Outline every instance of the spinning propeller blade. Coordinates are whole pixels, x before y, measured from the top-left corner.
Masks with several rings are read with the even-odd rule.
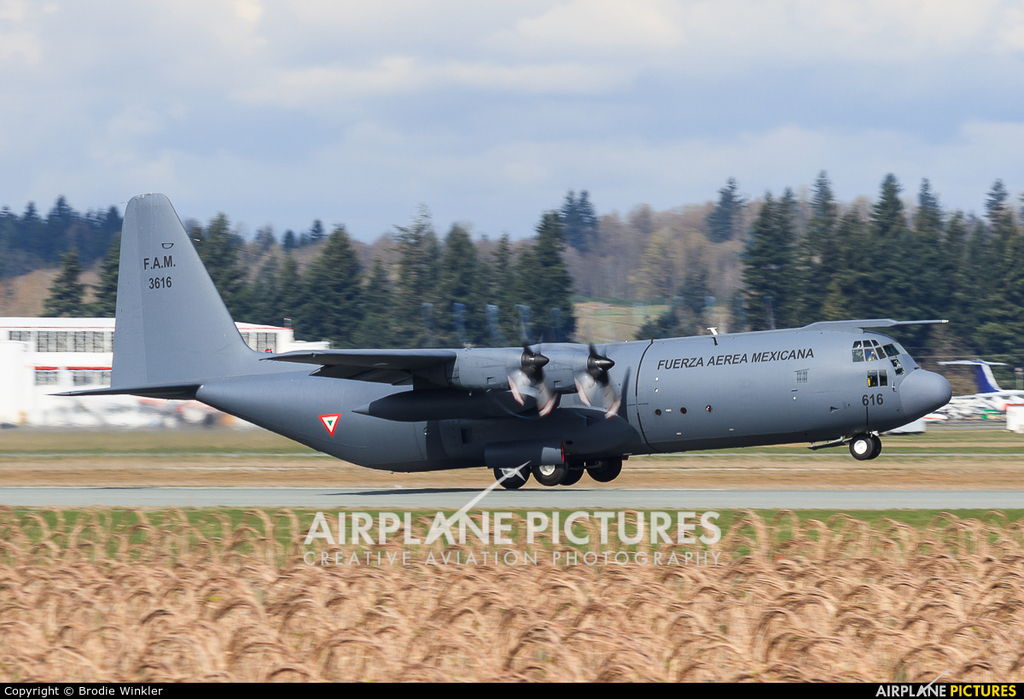
[[[615,364],[613,360],[599,354],[594,345],[590,343],[588,356],[585,370],[577,372],[574,378],[577,390],[581,400],[586,406],[591,407],[596,403],[600,402],[605,411],[605,415],[608,419],[617,413],[621,400],[615,387],[609,380],[608,372]]]

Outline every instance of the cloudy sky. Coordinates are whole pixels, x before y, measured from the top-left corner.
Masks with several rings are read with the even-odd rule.
[[[709,200],[731,175],[749,197],[810,185],[821,169],[828,171],[840,199],[875,195],[886,172],[895,172],[909,198],[927,176],[944,207],[980,211],[991,182],[1000,177],[1015,195],[1024,189],[1024,8],[1021,2],[876,1],[676,2],[665,0],[344,1],[338,0],[97,0],[86,2],[0,0],[0,202],[20,211],[32,199],[45,211],[61,193],[79,210],[124,203],[134,194],[156,190],[169,195],[180,216],[206,220],[221,210],[247,227],[307,228],[313,218],[343,223],[364,241],[409,221],[424,203],[442,231],[453,221],[469,222],[477,234],[528,236],[543,210],[557,207],[568,189],[588,189],[599,213],[628,210],[641,202],[660,209]]]

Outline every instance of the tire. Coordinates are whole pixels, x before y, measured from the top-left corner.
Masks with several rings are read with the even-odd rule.
[[[871,439],[873,444],[873,452],[870,458],[871,459],[877,458],[880,454],[882,450],[882,444],[880,438],[876,435],[871,435]]]
[[[622,464],[622,458],[613,458],[611,459],[605,459],[595,462],[595,465],[589,468],[588,472],[592,479],[598,482],[603,483],[611,482],[621,474]]]
[[[530,474],[530,470],[524,467],[519,469],[519,473],[505,480],[500,484],[506,489],[513,490],[521,488],[528,481]],[[514,471],[515,469],[494,468],[493,472],[496,480],[500,480],[505,473]]]
[[[535,479],[541,484],[550,487],[559,485],[565,479],[569,472],[567,464],[546,464],[533,466],[533,474]]]
[[[570,486],[575,484],[580,481],[585,471],[581,468],[577,469],[571,469],[567,472],[566,476],[559,485],[566,486]]]
[[[849,444],[851,455],[858,460],[868,460],[876,457],[875,444],[870,435],[864,434],[858,434],[853,438]]]

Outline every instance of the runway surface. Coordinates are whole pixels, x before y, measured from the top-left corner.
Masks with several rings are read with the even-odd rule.
[[[670,509],[693,510],[724,509],[814,509],[863,510],[894,509],[1024,509],[1024,491],[966,490],[725,490],[530,488],[517,491],[494,490],[476,505],[476,509]],[[349,508],[367,510],[410,509],[459,509],[481,492],[475,489],[399,488],[279,488],[57,487],[0,487],[0,505],[19,507],[60,508],[99,506],[133,508],[181,507],[186,508],[219,507],[303,508],[314,509]]]

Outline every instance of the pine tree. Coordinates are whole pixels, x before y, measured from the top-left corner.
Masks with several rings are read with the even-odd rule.
[[[967,264],[966,258],[966,226],[964,214],[959,211],[949,218],[944,228],[944,233],[942,249],[942,261],[940,266],[938,286],[935,293],[942,299],[940,318],[949,318],[954,333],[961,337],[970,337],[964,334],[967,319],[963,313],[965,300]]]
[[[575,334],[576,320],[571,303],[573,282],[564,259],[565,240],[560,214],[551,210],[543,215],[537,229],[537,236],[532,246],[520,256],[518,266],[521,283],[520,290],[520,302],[531,307],[532,329],[536,341],[554,341],[556,320],[553,310],[559,308],[561,337],[568,338]]]
[[[275,320],[275,325],[289,319],[298,336],[302,332],[303,318],[303,310],[306,306],[307,293],[294,256],[287,253],[280,272],[278,283],[278,311],[279,317]],[[300,339],[309,340],[316,340],[316,337],[302,335]]]
[[[914,216],[913,229],[910,234],[911,245],[910,250],[912,254],[907,255],[902,273],[914,280],[910,288],[913,297],[908,305],[914,308],[925,318],[948,318],[949,299],[937,293],[943,286],[942,275],[951,273],[949,262],[954,262],[946,256],[944,246],[944,230],[941,208],[928,180],[923,179],[918,197],[918,206]]]
[[[707,220],[709,242],[723,242],[729,240],[734,236],[736,227],[739,221],[739,213],[745,203],[737,194],[738,184],[734,178],[729,178],[725,187],[719,190],[719,201],[715,208],[709,215]]]
[[[120,236],[116,236],[111,243],[102,268],[98,285],[94,286],[94,300],[89,307],[89,312],[96,317],[113,318],[116,314],[116,306],[120,251]]]
[[[889,173],[883,181],[879,198],[872,209],[869,230],[869,240],[862,253],[870,259],[867,269],[868,284],[861,291],[862,306],[872,315],[865,317],[920,317],[920,312],[915,305],[916,298],[913,287],[913,279],[907,272],[904,256],[896,253],[912,248],[903,204],[899,196],[901,188],[895,176]],[[921,339],[920,327],[910,329],[907,333]]]
[[[577,199],[574,190],[570,190],[565,197],[560,213],[562,223],[564,227],[566,243],[581,252],[586,252],[593,249],[597,243],[598,233],[598,220],[593,206],[589,199],[589,193],[583,189]]]
[[[800,325],[821,319],[827,290],[827,283],[822,283],[822,279],[830,279],[836,270],[827,266],[823,251],[834,232],[838,219],[838,210],[826,171],[821,171],[816,179],[811,207],[812,215],[808,223],[805,234],[799,244],[797,256],[797,279],[799,287],[798,294],[800,299],[798,316]]]
[[[365,280],[362,293],[362,318],[355,339],[356,346],[362,348],[389,348],[394,346],[393,317],[393,297],[390,280],[383,264],[379,258],[375,258],[372,270]]]
[[[983,322],[976,332],[976,343],[983,353],[1001,359],[1011,359],[1016,363],[1023,359],[1019,341],[1024,331],[1024,317],[1021,312],[1024,307],[1024,238],[1018,234],[1008,238],[1006,247],[1003,252],[1004,258],[1002,268],[1001,282],[996,293],[990,296]]]
[[[357,254],[344,227],[337,224],[329,237],[323,250],[306,271],[304,281],[308,296],[302,316],[302,326],[307,335],[330,340],[334,348],[351,348],[356,346],[356,333],[362,319],[362,304],[361,273]]]
[[[986,213],[991,229],[991,256],[997,272],[1001,277],[1007,265],[1012,264],[1012,255],[1010,251],[1013,246],[1013,240],[1017,234],[1012,207],[1007,204],[1009,195],[1002,181],[997,179],[988,195],[986,203]]]
[[[812,320],[838,320],[871,317],[861,312],[861,287],[868,283],[866,275],[872,260],[864,255],[867,244],[866,224],[857,211],[853,209],[845,214],[825,241],[822,250],[817,282],[826,289],[820,316]]]
[[[266,254],[270,252],[276,245],[276,238],[271,225],[267,225],[258,229],[254,238],[255,246],[261,253]]]
[[[424,347],[436,341],[423,319],[423,303],[437,304],[440,251],[429,213],[423,208],[410,227],[398,227],[397,243],[400,255],[395,293],[395,339],[398,347]]]
[[[706,297],[711,295],[711,290],[709,284],[709,274],[706,266],[699,261],[687,272],[683,283],[679,288],[677,293],[683,300],[683,305],[686,311],[694,316],[693,320],[696,325],[702,322],[706,304]]]
[[[73,248],[61,257],[61,271],[51,284],[49,296],[44,303],[44,317],[85,317],[87,313],[87,308],[83,302],[85,287],[79,280],[82,270],[76,249]]]
[[[240,235],[231,231],[227,216],[220,212],[210,223],[206,230],[195,229],[190,237],[199,238],[200,242],[196,244],[197,250],[208,272],[230,313],[237,320],[244,320],[250,309],[250,302],[246,271],[239,261],[239,254],[244,242]]]
[[[766,193],[765,200],[752,228],[751,239],[744,256],[743,278],[746,289],[746,306],[748,322],[752,330],[761,330],[769,328],[765,297],[770,295],[773,304],[776,327],[789,327],[795,323],[795,307],[794,261],[792,213],[795,203],[792,192],[787,190],[782,199],[775,201],[770,192]]]
[[[0,279],[16,275],[18,266],[13,258],[17,243],[16,235],[17,231],[17,218],[5,205],[0,211]]]
[[[442,346],[459,346],[461,342],[454,318],[453,304],[460,303],[466,307],[463,315],[464,333],[467,342],[477,346],[486,343],[486,325],[484,317],[483,287],[476,250],[466,230],[457,224],[451,228],[445,241],[443,257],[440,264],[439,287],[439,303],[441,307],[438,319],[438,326]]]
[[[281,325],[284,315],[281,311],[279,275],[279,263],[276,257],[270,256],[262,266],[252,285],[251,305],[251,316],[255,322],[273,325]]]
[[[41,257],[48,262],[55,261],[59,255],[68,249],[67,234],[78,215],[68,204],[65,197],[61,195],[57,199],[54,206],[48,214],[46,219],[41,248]],[[76,257],[81,256],[76,249]]]
[[[47,247],[45,227],[39,215],[33,202],[29,202],[19,222],[19,233],[18,237],[21,243],[19,247],[35,257],[41,262],[46,262],[45,253]]]
[[[987,238],[987,258],[989,263],[985,274],[977,277],[982,282],[977,288],[977,295],[980,302],[977,317],[976,344],[988,354],[996,353],[1005,354],[1013,350],[1020,335],[1021,313],[1019,290],[1021,279],[1020,257],[1024,249],[1014,218],[1012,207],[1008,202],[1009,194],[1001,180],[996,179],[986,201],[986,211],[990,232]]]
[[[498,330],[507,342],[519,336],[515,322],[514,305],[519,303],[518,280],[516,273],[516,262],[509,235],[506,233],[499,239],[497,247],[493,253],[493,260],[490,277],[492,281],[486,296],[486,304],[498,306]],[[488,343],[493,345],[501,341],[491,337],[490,327],[488,327]]]
[[[959,294],[960,306],[966,322],[961,331],[966,336],[971,338],[971,343],[979,352],[983,352],[984,343],[977,338],[977,330],[985,322],[988,311],[988,289],[993,267],[990,257],[990,247],[984,224],[979,220],[972,220],[971,232],[967,242],[965,260],[963,283]]]
[[[321,241],[325,236],[325,231],[322,223],[319,219],[315,219],[310,229],[309,236],[310,242],[315,243]]]

